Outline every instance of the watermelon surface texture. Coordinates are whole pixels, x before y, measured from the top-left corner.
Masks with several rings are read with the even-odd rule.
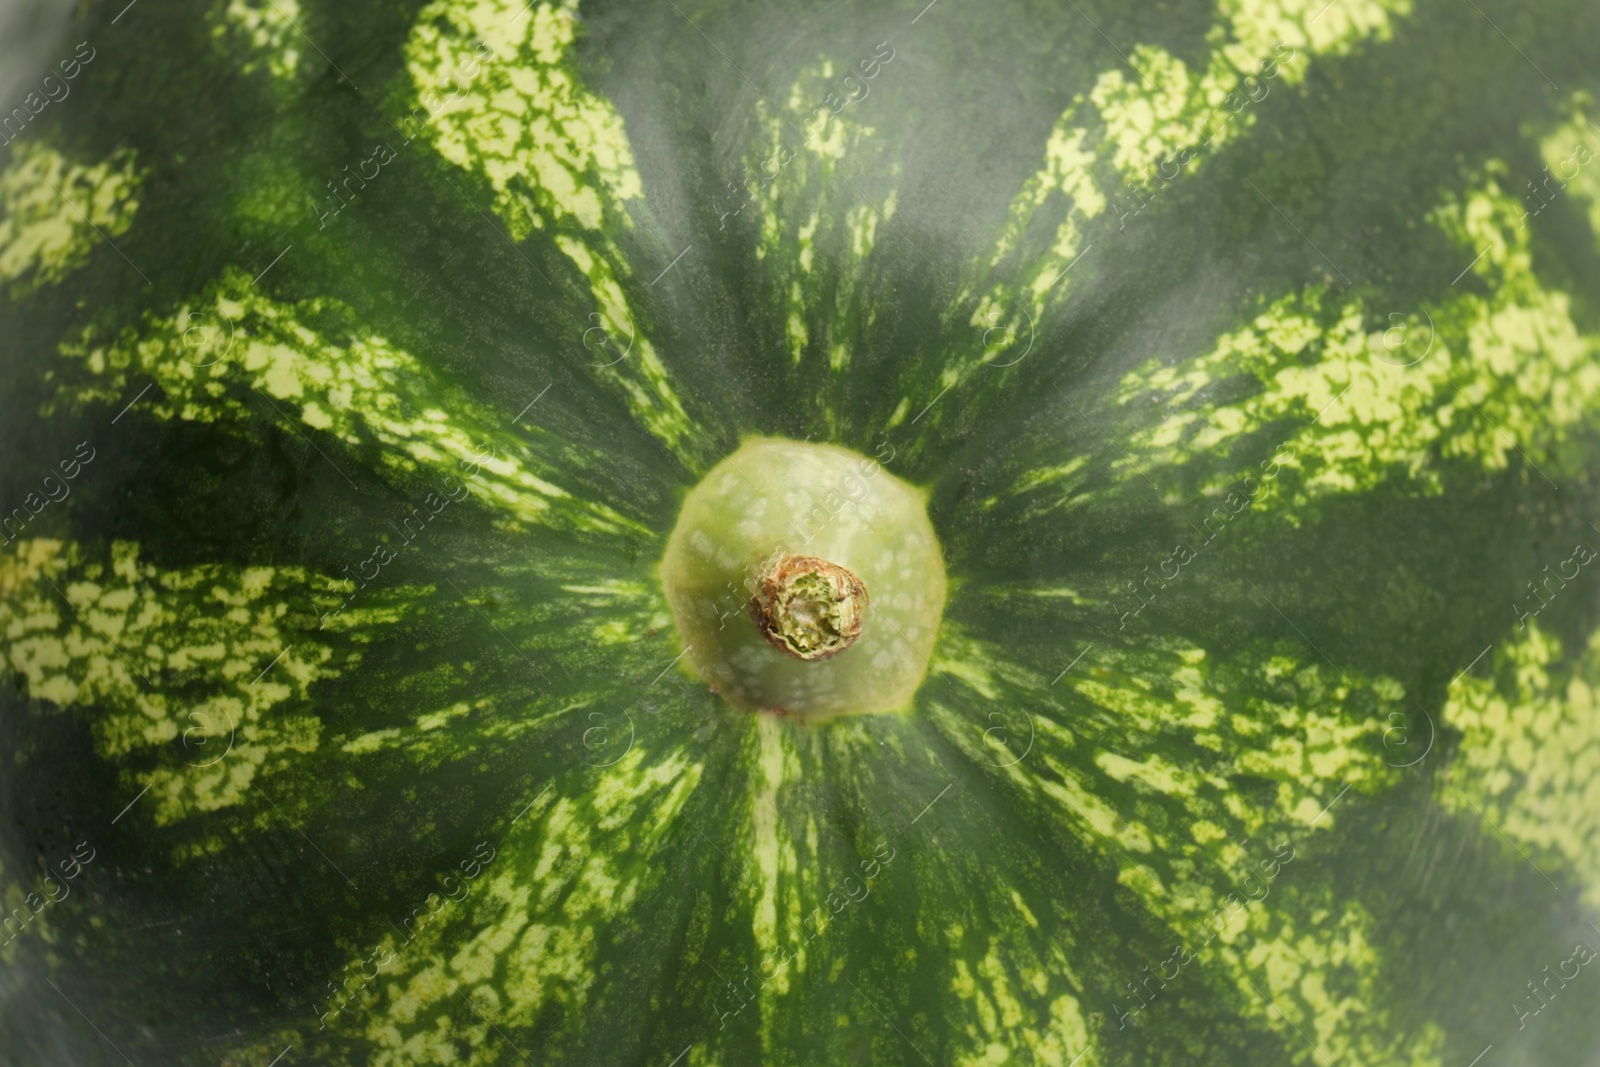
[[[1600,1054],[1600,6],[1578,0],[880,0],[801,5],[727,0],[85,0],[0,107],[0,1064],[1053,1067],[1593,1067]]]

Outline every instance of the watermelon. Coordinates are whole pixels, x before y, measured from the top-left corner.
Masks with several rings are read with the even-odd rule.
[[[12,1064],[935,1065],[1584,1065],[1600,1051],[1600,584],[1600,9],[1568,0],[1202,0],[780,5],[704,0],[645,5],[589,0],[218,0],[182,5],[91,3],[13,79],[0,172],[0,804],[0,1059]]]

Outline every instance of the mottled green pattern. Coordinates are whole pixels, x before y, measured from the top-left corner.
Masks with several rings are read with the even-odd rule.
[[[90,374],[63,374],[62,400],[78,405],[120,397],[136,377],[155,377],[165,394],[152,405],[161,417],[203,421],[238,421],[262,396],[268,404],[267,419],[285,419],[292,407],[307,431],[326,433],[349,446],[378,445],[381,466],[398,477],[421,477],[432,489],[425,501],[435,514],[457,497],[463,478],[481,498],[497,505],[514,525],[539,524],[612,533],[629,527],[628,521],[606,505],[580,500],[546,478],[551,473],[501,414],[487,411],[452,390],[426,369],[424,362],[362,326],[353,310],[331,299],[284,305],[261,293],[243,273],[231,269],[205,293],[172,313],[148,315],[141,330],[126,329],[106,339],[92,327],[64,344],[61,353]]]
[[[1247,327],[1220,340],[1213,352],[1174,365],[1152,364],[1124,379],[1118,402],[1127,409],[1159,403],[1168,415],[1157,427],[1134,434],[1122,466],[1137,475],[1190,468],[1201,453],[1229,455],[1240,442],[1267,432],[1293,450],[1285,465],[1298,472],[1295,507],[1330,494],[1362,493],[1396,478],[1423,494],[1443,492],[1449,470],[1463,463],[1493,471],[1516,461],[1552,478],[1580,469],[1587,451],[1567,445],[1592,428],[1600,387],[1600,348],[1594,336],[1580,331],[1570,294],[1539,280],[1529,231],[1518,223],[1517,203],[1501,190],[1505,166],[1490,162],[1486,179],[1464,197],[1441,204],[1430,217],[1452,240],[1463,262],[1488,285],[1487,293],[1457,287],[1445,300],[1387,318],[1366,302],[1321,284],[1272,302]],[[1235,403],[1214,403],[1217,388],[1247,376],[1258,379],[1259,391]]]
[[[932,703],[934,721],[973,761],[1028,799],[1029,806],[1050,811],[1057,830],[1086,842],[1118,870],[1118,881],[1168,926],[1171,936],[1157,957],[1140,962],[1108,994],[1136,1026],[1141,1014],[1158,1015],[1172,998],[1194,997],[1201,979],[1182,973],[1191,965],[1214,981],[1219,969],[1238,998],[1234,1009],[1280,1031],[1290,1060],[1309,1060],[1312,1050],[1297,1046],[1295,1027],[1311,1035],[1326,1055],[1377,1064],[1426,1063],[1413,1043],[1383,1036],[1388,1028],[1373,1025],[1383,983],[1383,959],[1370,945],[1372,917],[1291,876],[1287,893],[1274,879],[1300,857],[1316,858],[1320,838],[1339,824],[1335,803],[1393,787],[1400,775],[1385,759],[1384,732],[1391,713],[1403,706],[1404,689],[1392,679],[1345,679],[1289,647],[1218,662],[1202,648],[1178,645],[1097,652],[1092,670],[1069,675],[1059,683],[1015,669],[974,667],[1004,662],[1004,652],[947,636],[940,649],[955,662],[939,665],[977,696],[1003,707],[1032,706],[1025,726],[1008,715],[986,730],[940,700]],[[1344,913],[1332,932],[1316,917]],[[1178,963],[1174,944],[1199,962]],[[1242,785],[1257,782],[1247,802]],[[1271,1006],[1252,987],[1271,994]]]
[[[20,541],[0,562],[0,629],[4,634],[8,667],[33,698],[64,707],[94,707],[96,750],[113,761],[167,747],[177,758],[133,777],[150,789],[155,821],[165,823],[236,805],[257,778],[268,777],[320,747],[323,729],[307,698],[313,682],[341,672],[330,651],[304,639],[294,613],[311,591],[304,569],[264,567],[235,570],[214,564],[168,573],[140,560],[138,545],[114,542],[108,554],[89,557],[77,546],[37,539]]]
[[[699,778],[699,769],[685,752],[648,754],[638,747],[607,770],[571,775],[568,795],[557,787],[542,793],[499,840],[477,886],[438,923],[407,923],[404,938],[385,939],[377,948],[393,967],[356,1008],[346,1007],[332,1025],[363,1027],[375,1050],[371,1063],[386,1065],[502,1062],[503,1049],[495,1047],[491,1027],[521,1031],[555,1009],[584,1017],[597,979],[596,946],[617,935],[639,897],[659,888],[659,875],[651,866]]]
[[[1015,332],[1024,308],[1035,319],[1071,285],[1064,273],[1092,244],[1085,239],[1091,227],[1108,240],[1110,220],[1125,228],[1125,216],[1143,211],[1144,203],[1250,128],[1275,86],[1280,92],[1305,79],[1309,56],[1344,53],[1368,39],[1390,36],[1391,18],[1410,14],[1411,0],[1350,0],[1332,5],[1316,0],[1242,2],[1221,4],[1225,17],[1205,35],[1211,58],[1198,74],[1166,49],[1148,43],[1134,46],[1124,66],[1107,70],[1063,112],[1050,135],[1043,163],[1011,205],[1009,222],[989,264],[1013,276],[984,292],[971,322],[990,328],[1004,322]],[[1054,218],[1054,239],[1048,247],[1025,250],[1024,237]],[[1114,219],[1097,222],[1110,206]]]
[[[789,354],[796,364],[809,357],[823,361],[832,372],[848,372],[862,317],[870,321],[872,310],[853,303],[859,278],[882,229],[890,225],[896,207],[892,190],[880,206],[840,167],[852,148],[870,140],[874,132],[851,106],[868,100],[875,80],[887,72],[881,57],[894,57],[891,47],[876,49],[860,62],[864,68],[839,70],[829,61],[796,80],[783,104],[764,117],[766,137],[738,174],[730,176],[718,210],[718,230],[752,228],[760,232],[756,253],[786,308],[784,334]],[[819,263],[815,251],[818,245],[848,248],[843,262]],[[841,95],[841,84],[852,86],[851,96]],[[879,175],[871,187],[880,188],[885,176]]]
[[[407,44],[407,59],[419,106],[405,120],[408,136],[420,123],[440,155],[494,189],[494,206],[517,241],[535,230],[549,230],[559,249],[586,278],[594,304],[590,329],[572,338],[571,351],[617,387],[637,419],[668,446],[686,450],[694,430],[651,340],[643,336],[620,280],[631,273],[609,231],[631,228],[628,203],[641,197],[641,187],[621,118],[613,106],[584,87],[570,55],[579,32],[575,2],[522,4],[511,0],[482,0],[468,7],[440,3],[424,10]]]
[[[439,4],[423,10],[407,46],[408,65],[422,105],[435,114],[429,130],[442,156],[487,178],[496,191],[496,209],[505,216],[514,238],[524,238],[531,230],[570,219],[587,231],[602,230],[610,206],[612,226],[627,224],[616,205],[641,196],[640,180],[617,111],[576,81],[569,56],[577,34],[576,4],[487,2],[463,9]]]
[[[1496,651],[1487,676],[1464,678],[1455,684],[1440,715],[1441,724],[1462,732],[1461,752],[1449,775],[1435,786],[1441,805],[1469,811],[1506,836],[1520,854],[1546,873],[1583,886],[1589,907],[1600,908],[1600,632],[1594,633],[1571,666],[1563,666],[1561,642],[1542,629],[1537,621],[1530,621]]]
[[[1367,41],[1386,41],[1393,36],[1395,21],[1412,14],[1412,0],[1343,0],[1331,5],[1322,0],[1225,0],[1217,6],[1227,16],[1232,36],[1238,41],[1240,55],[1258,59],[1280,43],[1297,49],[1306,48],[1314,54],[1335,56],[1348,53]],[[1289,75],[1296,82],[1303,75]]]
[[[1572,95],[1570,102],[1570,120],[1544,134],[1540,143],[1540,154],[1545,165],[1544,172],[1527,179],[1523,188],[1510,190],[1522,200],[1522,215],[1518,226],[1525,226],[1530,217],[1537,218],[1562,192],[1577,201],[1587,216],[1591,234],[1600,237],[1600,164],[1600,128],[1594,123],[1598,112],[1592,94],[1581,91]]]
[[[222,47],[237,54],[239,69],[246,74],[266,69],[274,78],[288,80],[295,76],[304,44],[295,24],[300,12],[299,0],[219,0],[211,17],[211,35]]]
[[[47,143],[30,139],[17,144],[10,164],[0,175],[0,282],[6,282],[14,295],[42,285],[60,282],[87,262],[97,243],[121,236],[130,226],[139,205],[138,192],[141,176],[132,150],[125,149],[94,165],[73,161]]]

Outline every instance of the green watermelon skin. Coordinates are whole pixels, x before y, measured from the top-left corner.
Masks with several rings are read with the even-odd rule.
[[[88,4],[19,91],[0,170],[0,806],[0,1062],[23,1064],[1231,1065],[1581,1065],[1600,1055],[1591,954],[1600,949],[1599,565],[1600,15],[1589,4],[1396,0],[824,5],[210,0],[198,5]],[[755,437],[839,445],[922,492],[949,580],[942,622],[911,707],[814,723],[731,707],[690,672],[659,569],[684,500],[710,471]]]

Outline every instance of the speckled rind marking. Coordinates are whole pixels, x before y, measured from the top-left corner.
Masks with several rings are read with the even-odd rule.
[[[526,1032],[542,1020],[561,1019],[574,1032],[605,1025],[583,1015],[601,978],[594,966],[602,942],[619,935],[633,904],[660,887],[659,857],[665,842],[676,834],[680,812],[697,786],[704,768],[679,747],[647,753],[641,744],[608,769],[576,771],[529,797],[529,804],[498,838],[477,882],[466,886],[459,904],[435,893],[400,921],[400,932],[362,950],[356,959],[378,957],[388,965],[327,1023],[337,1031],[364,1036],[379,1067],[409,1067],[416,1064],[501,1064],[503,1034]]]
[[[296,77],[304,45],[296,24],[301,14],[299,0],[218,0],[210,16],[212,38],[225,53],[238,55],[238,70],[247,75],[263,69],[275,80],[289,83]]]
[[[1297,1062],[1311,1057],[1295,1027],[1311,1035],[1331,1055],[1396,1066],[1436,1062],[1443,1034],[1431,1027],[1415,1045],[1373,1019],[1375,990],[1381,989],[1387,965],[1372,945],[1374,919],[1326,885],[1279,877],[1299,854],[1315,855],[1319,839],[1339,823],[1333,800],[1386,791],[1401,773],[1384,760],[1383,731],[1406,694],[1391,678],[1338,678],[1312,655],[1267,648],[1230,660],[1218,660],[1199,647],[1163,640],[1138,649],[1097,648],[1092,668],[1065,675],[1057,685],[1017,665],[1002,652],[947,624],[935,669],[961,686],[930,702],[932,723],[996,783],[1054,811],[1064,834],[1102,854],[1131,900],[1169,927],[1173,940],[1198,961],[1172,966],[1196,997],[1221,972],[1237,999],[1234,1009],[1281,1036],[1286,1059]],[[1169,1011],[1181,985],[1161,1005],[1159,983],[1134,963],[1124,982],[1101,991],[1101,1003],[1120,1011]],[[992,720],[968,709],[1011,709],[1006,745],[996,745]],[[1336,930],[1308,929],[1304,917],[1325,912],[1343,914]],[[1271,801],[1244,797],[1240,780],[1268,783]],[[1163,960],[1144,960],[1154,974]]]
[[[1449,237],[1483,287],[1454,285],[1440,303],[1385,317],[1357,296],[1338,296],[1322,285],[1273,301],[1247,326],[1222,338],[1211,353],[1173,365],[1151,364],[1124,378],[1117,401],[1127,412],[1159,400],[1169,412],[1150,429],[1136,431],[1118,467],[1132,476],[1180,471],[1203,455],[1227,455],[1236,443],[1268,429],[1288,447],[1283,465],[1297,472],[1287,503],[1291,519],[1299,518],[1322,496],[1368,492],[1382,482],[1400,482],[1425,495],[1440,494],[1457,463],[1491,471],[1521,462],[1552,478],[1574,473],[1587,459],[1576,443],[1600,404],[1600,345],[1578,328],[1570,295],[1542,282],[1534,272],[1530,232],[1519,224],[1517,203],[1503,191],[1504,166],[1492,162],[1475,189],[1438,207],[1430,217]],[[1241,378],[1258,380],[1259,389],[1242,401],[1207,403],[1214,386]]]
[[[1472,814],[1488,823],[1485,834],[1504,833],[1542,873],[1582,887],[1585,903],[1600,909],[1600,631],[1591,632],[1587,645],[1570,662],[1562,656],[1562,643],[1533,619],[1496,647],[1486,669],[1480,668],[1453,683],[1438,725],[1462,731],[1463,737],[1449,774],[1437,780],[1434,792],[1442,807]],[[1419,721],[1411,727],[1421,744],[1429,727]]]
[[[58,283],[86,264],[92,251],[104,238],[115,239],[127,231],[139,206],[138,191],[143,179],[132,149],[122,149],[97,164],[73,162],[46,141],[32,139],[18,140],[8,164],[0,174],[0,281],[14,297],[44,285]]]
[[[1009,219],[989,263],[991,271],[1020,257],[1023,265],[1005,268],[1018,274],[1018,283],[979,286],[971,325],[1014,337],[1027,317],[1035,321],[1068,291],[1072,280],[1065,272],[1093,242],[1086,240],[1092,229],[1107,239],[1141,208],[1153,189],[1201,166],[1208,155],[1249,129],[1273,91],[1284,91],[1303,80],[1311,57],[1347,53],[1364,40],[1383,40],[1392,35],[1392,20],[1411,14],[1411,0],[1351,0],[1329,5],[1320,0],[1238,1],[1220,5],[1221,19],[1205,37],[1210,50],[1206,67],[1197,73],[1161,46],[1134,44],[1126,63],[1101,73],[1089,90],[1078,95],[1056,123],[1045,150],[1044,164],[1012,202]],[[1054,235],[1044,247],[1023,247],[1026,234],[1042,225]],[[987,347],[958,369],[1003,358],[1001,352]],[[1099,222],[1110,207],[1112,218]]]
[[[55,540],[18,541],[0,560],[0,629],[5,665],[35,699],[91,711],[97,752],[110,761],[177,747],[177,756],[129,777],[151,791],[146,810],[161,825],[239,804],[256,780],[291,768],[322,744],[324,726],[308,698],[312,684],[348,670],[353,660],[307,639],[295,619],[297,604],[309,595],[310,577],[303,568],[202,566],[167,572],[141,560],[138,545],[117,541],[105,557]]]
[[[230,268],[206,293],[168,315],[148,314],[139,329],[128,328],[109,338],[90,326],[60,347],[75,373],[62,373],[61,403],[118,402],[137,378],[153,377],[163,390],[145,399],[143,409],[161,418],[246,423],[255,409],[246,387],[270,401],[264,417],[280,426],[291,412],[308,430],[327,432],[353,450],[378,444],[377,464],[401,480],[425,477],[433,489],[422,500],[433,515],[465,495],[461,486],[501,513],[510,526],[545,525],[600,534],[641,528],[603,503],[580,500],[550,479],[557,476],[522,438],[525,432],[553,452],[556,442],[542,430],[514,430],[503,416],[487,412],[437,377],[420,359],[363,326],[356,311],[328,298],[281,304],[254,287],[249,276]]]
[[[469,6],[439,2],[422,10],[404,49],[418,105],[401,123],[410,137],[427,139],[442,157],[489,186],[494,193],[493,207],[518,242],[536,231],[546,233],[585,280],[594,304],[590,328],[572,336],[572,352],[596,377],[616,389],[641,426],[675,452],[693,470],[700,465],[691,446],[694,428],[667,370],[645,330],[631,293],[636,277],[614,237],[634,227],[628,205],[644,195],[620,113],[581,82],[573,52],[580,25],[576,0],[526,4],[512,0],[482,0]]]
[[[870,303],[861,300],[867,262],[883,230],[890,226],[897,205],[893,183],[900,175],[897,161],[872,159],[870,165],[849,169],[845,164],[874,138],[876,131],[867,121],[873,92],[887,93],[897,75],[894,47],[886,41],[857,60],[858,68],[842,69],[827,59],[800,73],[782,104],[759,104],[764,141],[760,151],[745,159],[742,173],[730,176],[719,210],[719,236],[755,228],[758,237],[754,252],[768,276],[769,289],[784,306],[783,335],[791,360],[799,366],[808,358],[823,361],[835,375],[852,367],[859,332],[875,318]],[[837,89],[847,78],[863,95],[848,103]],[[842,249],[842,254],[818,260],[817,248]]]
[[[1587,219],[1594,248],[1600,252],[1600,126],[1595,123],[1600,111],[1591,92],[1577,91],[1568,101],[1569,120],[1544,133],[1540,140],[1540,154],[1546,166],[1541,173],[1527,177],[1522,188],[1516,188],[1516,182],[1508,182],[1509,192],[1520,198],[1524,209],[1518,227],[1527,226],[1562,196],[1571,197],[1580,207]]]

